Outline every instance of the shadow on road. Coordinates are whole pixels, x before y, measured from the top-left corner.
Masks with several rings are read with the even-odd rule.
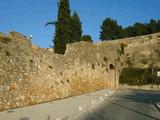
[[[116,96],[116,97],[125,99],[135,102],[139,102],[149,104],[154,104],[158,102],[160,102],[160,91],[141,91],[133,90],[135,91],[131,93],[126,95],[127,94],[125,94],[121,96]]]
[[[123,90],[117,90],[115,94],[112,97],[105,99],[105,101],[102,105],[98,107],[94,110],[81,117],[80,120],[128,120],[128,118],[131,120],[160,120],[159,115],[159,113],[155,112],[152,114],[153,109],[149,106],[153,104],[154,104],[159,101],[160,101],[160,91],[152,91],[134,90],[127,89]]]
[[[131,111],[142,115],[156,120],[160,120],[160,119],[149,115],[139,111],[133,109],[122,105],[118,104],[114,102],[108,101],[109,103],[113,104],[122,108],[124,108]]]

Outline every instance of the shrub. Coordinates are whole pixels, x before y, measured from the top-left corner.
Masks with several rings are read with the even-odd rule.
[[[93,41],[91,36],[89,35],[83,35],[82,37],[82,41],[91,42],[92,44]]]
[[[124,68],[121,73],[120,78],[120,83],[122,84],[135,85],[139,85],[152,84],[156,84],[156,75],[155,71],[154,73],[152,73],[152,69],[150,68],[144,69],[140,68],[136,68],[128,67],[129,68]]]
[[[138,80],[141,80],[142,78],[142,74],[144,73],[143,69],[138,68],[134,68],[128,67],[130,68],[125,68],[123,69],[121,74],[120,77],[120,83],[124,84],[133,85],[134,85],[138,84]]]

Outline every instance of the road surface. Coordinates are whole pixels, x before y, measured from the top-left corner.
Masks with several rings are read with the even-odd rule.
[[[160,91],[143,91],[124,89],[126,90],[118,90],[111,98],[107,99],[99,106],[92,111],[88,112],[79,118],[79,120],[160,120],[160,109],[159,109],[154,105],[158,102],[160,102]]]
[[[104,99],[106,99],[110,97],[114,92],[116,90],[108,89],[104,89],[106,90],[102,90],[91,93],[85,94],[86,95],[77,96],[65,99],[54,101],[42,104],[35,105],[17,109],[9,110],[7,110],[0,112],[0,120],[72,120],[76,119],[75,120],[80,116],[88,111],[93,110],[91,109],[95,108],[104,102]]]

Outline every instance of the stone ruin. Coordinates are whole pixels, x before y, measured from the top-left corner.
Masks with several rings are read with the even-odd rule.
[[[146,68],[151,61],[150,57],[154,58],[154,66],[160,67],[160,52],[155,51],[160,49],[160,33],[143,36],[111,41],[101,42],[94,44],[86,42],[80,42],[66,45],[68,46],[64,55],[56,54],[52,50],[48,49],[40,48],[32,44],[30,40],[22,34],[15,32],[11,32],[7,34],[0,33],[0,110],[10,109],[25,106],[46,102],[67,97],[84,94],[85,93],[101,89],[110,88],[119,88],[119,76],[123,68],[128,67],[130,64],[134,67]],[[3,42],[6,37],[12,41],[7,42]],[[144,63],[143,60],[148,61]]]

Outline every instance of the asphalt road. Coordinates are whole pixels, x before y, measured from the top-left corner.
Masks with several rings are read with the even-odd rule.
[[[99,106],[93,110],[80,117],[79,120],[160,120],[160,110],[157,110],[159,109],[155,107],[156,102],[160,102],[160,91],[148,91],[130,90],[127,89],[123,90],[118,90],[111,98],[107,99]]]

